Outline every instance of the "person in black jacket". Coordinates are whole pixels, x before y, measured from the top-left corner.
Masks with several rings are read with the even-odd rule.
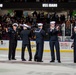
[[[52,60],[49,62],[54,62],[55,60],[55,56],[54,47],[55,45],[56,51],[57,59],[59,63],[61,63],[60,58],[60,50],[58,38],[59,28],[59,26],[56,27],[55,25],[55,21],[51,21],[50,24],[50,28],[48,30],[50,40],[49,41],[51,53]]]
[[[73,36],[72,34],[71,39],[74,39],[73,45],[74,49],[74,63],[76,63],[76,25],[74,28]]]
[[[26,61],[26,59],[24,57],[24,53],[26,46],[28,48],[29,56],[29,61],[32,61],[32,56],[31,47],[30,43],[31,31],[27,29],[28,27],[28,25],[24,24],[23,25],[23,30],[22,30],[20,35],[22,40],[22,50],[21,57],[22,61]]]
[[[34,61],[41,62],[42,62],[43,50],[44,45],[44,41],[45,31],[41,28],[43,28],[43,24],[42,23],[38,23],[38,27],[35,31],[36,41],[36,53],[34,57]]]
[[[8,59],[11,60],[12,59],[13,60],[17,60],[15,59],[15,55],[17,44],[17,38],[18,34],[17,36],[17,30],[18,24],[16,23],[15,22],[12,26],[14,27],[9,29],[5,32],[8,32],[9,34],[9,40],[10,38],[9,43],[9,50]]]

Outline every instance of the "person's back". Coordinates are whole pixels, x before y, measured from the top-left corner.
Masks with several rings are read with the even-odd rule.
[[[29,54],[29,61],[33,60],[32,59],[32,55],[30,42],[30,33],[31,33],[29,29],[28,31],[28,25],[27,24],[23,24],[23,32],[22,30],[20,35],[22,40],[22,48],[21,57],[22,61],[26,61],[25,57],[24,59],[25,51],[26,46],[27,47]]]
[[[30,38],[30,30],[24,29],[26,30],[22,30],[21,33],[21,38],[23,42],[23,44],[29,44]]]

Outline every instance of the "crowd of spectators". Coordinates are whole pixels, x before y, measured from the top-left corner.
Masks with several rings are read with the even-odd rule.
[[[58,17],[57,13],[52,14],[48,13],[49,14],[44,14],[44,12],[38,12],[34,11],[31,15],[27,14],[29,15],[25,16],[24,17],[23,13],[21,17],[20,15],[18,16],[15,11],[13,16],[9,14],[9,13],[2,16],[0,16],[0,39],[7,40],[9,39],[9,35],[10,34],[6,33],[6,30],[10,28],[10,26],[11,28],[13,23],[18,23],[19,24],[18,29],[18,36],[19,38],[17,39],[20,39],[20,33],[22,30],[22,26],[21,25],[25,23],[32,27],[31,29],[33,29],[37,27],[37,23],[41,22],[42,24],[43,22],[44,26],[43,28],[46,32],[47,34],[47,29],[48,29],[50,25],[49,26],[50,21],[56,21],[56,25],[59,25],[60,27],[60,31],[59,35],[62,36],[62,26],[61,26],[64,22],[66,26],[65,27],[65,36],[71,36],[71,23],[75,23],[75,21],[73,20],[66,20],[66,18],[64,14],[63,14],[59,16]],[[48,37],[45,38],[48,39]]]

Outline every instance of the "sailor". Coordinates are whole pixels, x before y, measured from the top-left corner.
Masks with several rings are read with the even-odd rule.
[[[74,39],[73,45],[74,49],[74,63],[76,63],[76,25],[74,28],[73,36],[72,34],[71,39]]]
[[[49,41],[51,53],[51,61],[49,62],[55,62],[55,56],[54,47],[55,45],[57,59],[58,62],[61,63],[60,58],[60,48],[58,38],[59,28],[60,27],[55,25],[55,21],[51,21],[50,24],[50,28],[48,30],[49,37]]]
[[[18,24],[17,23],[13,23],[12,28],[8,29],[8,31],[7,31],[9,34],[9,40],[10,38],[9,43],[9,48],[8,59],[11,60],[17,60],[15,59],[15,55],[17,44],[17,38],[18,40],[17,30]]]
[[[21,57],[22,61],[26,61],[26,59],[24,57],[25,53],[24,55],[25,51],[26,46],[27,47],[29,54],[29,61],[32,61],[32,55],[30,42],[31,35],[31,31],[29,30],[28,29],[29,26],[27,24],[23,24],[23,29],[20,34],[22,42],[22,48]]]
[[[35,31],[36,41],[36,52],[34,57],[34,61],[41,62],[42,62],[43,52],[44,45],[44,41],[45,31],[41,28],[43,28],[43,24],[42,23],[38,23],[38,27]]]

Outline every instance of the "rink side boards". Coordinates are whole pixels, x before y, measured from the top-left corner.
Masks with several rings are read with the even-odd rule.
[[[60,51],[63,52],[73,52],[73,49],[71,47],[72,42],[60,42]],[[1,41],[0,42],[0,50],[8,50],[9,46],[9,41],[7,40],[3,40]],[[49,41],[45,41],[44,44],[44,52],[50,52]],[[31,41],[31,48],[34,53],[36,49],[36,42],[35,41]],[[22,41],[18,41],[17,47],[17,51],[21,51],[22,45]],[[26,49],[26,51],[27,51],[27,50]]]

